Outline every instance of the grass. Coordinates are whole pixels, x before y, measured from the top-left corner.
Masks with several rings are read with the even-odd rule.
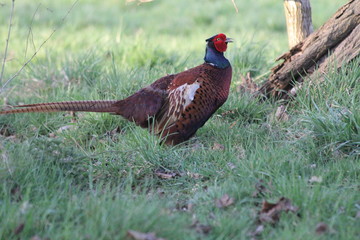
[[[64,21],[61,21],[74,2],[65,0],[41,3],[32,23],[33,40],[29,36],[29,46],[25,56],[29,27],[38,3],[33,1],[16,1],[14,22],[5,74],[7,80],[23,63],[55,28],[57,31],[22,74],[14,80],[0,96],[0,104],[12,104],[51,101],[93,99],[121,99],[168,73],[178,72],[201,63],[204,52],[204,39],[218,32],[223,32],[237,40],[229,48],[227,55],[234,68],[233,83],[228,101],[188,143],[174,147],[160,146],[157,138],[119,117],[103,114],[89,113],[79,114],[76,124],[71,122],[72,116],[65,113],[8,115],[0,117],[0,239],[30,239],[35,236],[45,239],[125,239],[126,233],[130,229],[142,232],[155,232],[157,236],[168,239],[248,239],[256,227],[256,215],[263,200],[275,202],[282,196],[289,198],[299,209],[298,214],[282,214],[279,223],[274,226],[266,225],[260,239],[358,239],[360,235],[358,214],[360,201],[359,185],[360,179],[360,112],[359,59],[337,72],[326,75],[325,80],[303,85],[295,100],[286,108],[291,119],[280,122],[273,117],[279,103],[258,101],[237,92],[236,87],[240,80],[240,75],[250,71],[256,78],[275,65],[274,59],[288,49],[282,3],[274,0],[236,1],[239,11],[237,15],[230,1],[156,1],[138,6],[117,1],[79,1]],[[319,27],[344,1],[312,1],[315,28]],[[235,203],[224,209],[217,208],[214,202],[225,194],[235,199]],[[0,6],[0,25],[7,26],[10,9],[10,3]],[[261,180],[268,190],[263,196],[253,197],[255,187]],[[330,230],[320,235],[315,233],[316,224],[325,222]],[[178,175],[169,179],[158,178],[157,171]],[[203,233],[200,224],[211,227],[210,233]],[[3,27],[0,31],[3,40],[7,30]],[[308,181],[315,176],[323,180],[315,182]],[[59,131],[64,125],[70,129]]]

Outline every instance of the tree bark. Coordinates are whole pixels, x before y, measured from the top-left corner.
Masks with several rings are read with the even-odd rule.
[[[321,27],[315,32],[292,48],[286,53],[279,57],[277,60],[285,60],[273,68],[267,81],[258,89],[258,93],[269,97],[286,98],[289,91],[293,88],[294,83],[303,81],[306,75],[310,75],[315,72],[320,73],[325,73],[330,65],[335,62],[338,68],[360,55],[360,0],[352,0],[343,6]]]
[[[313,31],[311,13],[311,8],[309,0],[284,0],[284,8],[286,20],[287,30],[288,36],[289,48],[291,48],[310,35]]]

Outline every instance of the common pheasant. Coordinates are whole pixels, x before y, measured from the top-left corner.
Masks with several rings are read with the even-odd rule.
[[[185,71],[175,74],[165,76],[159,79],[150,85],[141,89],[132,95],[122,100],[82,101],[71,101],[31,104],[14,106],[15,109],[4,111],[0,111],[0,114],[10,114],[15,113],[38,112],[76,111],[89,112],[105,112],[120,115],[139,126],[147,128],[152,132],[160,137],[167,144],[175,145],[187,140],[195,134],[213,114],[227,100],[232,76],[232,69],[230,63],[224,56],[228,43],[233,41],[231,38],[227,38],[225,34],[220,33],[207,39],[206,51],[203,64]]]

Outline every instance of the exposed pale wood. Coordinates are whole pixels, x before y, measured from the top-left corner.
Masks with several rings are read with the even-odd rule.
[[[272,69],[269,78],[261,88],[260,86],[259,93],[269,97],[283,97],[293,86],[293,81],[298,82],[303,80],[303,76],[313,73],[316,66],[320,65],[320,70],[325,71],[331,59],[335,59],[339,63],[338,68],[343,63],[351,60],[359,55],[360,42],[359,39],[360,9],[360,0],[352,0],[343,6],[321,27],[315,32],[292,48],[286,53],[279,57],[277,60],[285,60]]]
[[[286,20],[287,29],[289,46],[291,48],[310,35],[313,31],[311,13],[311,6],[309,0],[284,0],[284,8]]]

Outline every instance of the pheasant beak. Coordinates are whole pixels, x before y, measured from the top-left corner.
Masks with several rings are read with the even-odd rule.
[[[225,42],[227,43],[232,42],[233,42],[233,39],[231,38],[226,38]]]

